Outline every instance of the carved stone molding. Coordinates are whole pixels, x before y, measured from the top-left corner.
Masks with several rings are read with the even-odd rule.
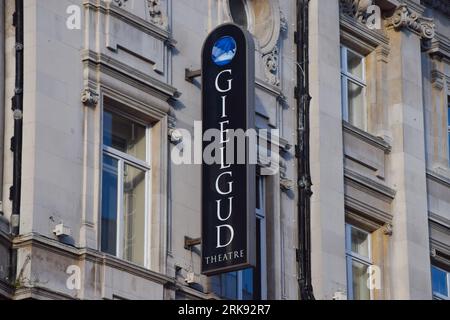
[[[286,17],[282,11],[280,11],[280,31],[283,32],[287,32],[288,28],[288,21]]]
[[[380,46],[375,49],[377,61],[388,63],[390,48],[386,46]]]
[[[280,187],[282,191],[289,191],[293,189],[294,187],[294,182],[292,180],[285,178],[280,178]]]
[[[155,24],[165,28],[167,25],[167,19],[165,15],[163,13],[161,7],[160,0],[147,0],[147,4],[151,22]]]
[[[147,20],[153,24],[167,30],[167,22],[168,20],[162,9],[161,0],[138,0],[143,2],[141,5],[134,8],[128,8],[127,4],[130,4],[129,0],[108,0],[117,6],[130,11],[134,14],[139,15],[135,10],[140,10],[144,7],[147,12],[144,16],[146,16]]]
[[[393,228],[392,224],[388,223],[384,225],[383,230],[383,234],[390,236],[392,236],[393,232]]]
[[[81,101],[85,106],[94,107],[98,104],[99,100],[99,94],[93,90],[88,88],[82,92],[81,99]]]
[[[432,70],[431,73],[431,81],[433,88],[434,88],[440,91],[444,89],[445,84],[445,80],[446,76],[441,71],[437,70]]]
[[[114,3],[120,7],[125,4],[128,0],[113,0]]]
[[[368,7],[372,5],[373,5],[373,0],[340,0],[340,9],[342,13],[364,23],[366,22],[368,17],[367,12]]]
[[[420,14],[412,10],[405,4],[400,4],[402,5],[398,6],[393,15],[389,18],[388,22],[388,26],[392,26],[397,29],[407,28],[420,36],[424,40],[430,40],[434,38],[435,34],[435,24],[433,19],[421,16]]]
[[[278,64],[279,54],[278,48],[276,45],[272,50],[272,51],[267,54],[263,56],[264,68],[264,69],[266,80],[269,84],[277,86],[280,84],[279,75],[278,77],[279,62]]]

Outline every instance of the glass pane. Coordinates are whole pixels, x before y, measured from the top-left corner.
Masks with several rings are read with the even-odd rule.
[[[254,299],[253,280],[253,270],[251,269],[247,269],[242,271],[242,299],[245,300],[250,300]]]
[[[249,27],[248,26],[247,14],[243,0],[229,0],[229,6],[231,15],[234,22],[239,25],[245,28]]]
[[[101,231],[101,250],[112,255],[116,255],[117,220],[118,174],[118,161],[115,159],[105,155],[103,157],[102,186],[102,208]]]
[[[347,50],[347,72],[357,77],[362,80],[363,78],[364,80],[363,74],[364,70],[363,69],[363,58],[349,50]]]
[[[357,253],[358,255],[370,258],[369,253],[369,234],[367,233],[352,227],[351,230],[351,248],[352,252]]]
[[[364,88],[361,86],[351,81],[348,81],[348,121],[353,125],[363,130],[366,130],[366,117],[367,117],[365,108],[364,93]]]
[[[231,272],[229,273],[223,274],[219,277],[221,277],[221,289],[220,296],[223,298],[233,300],[237,300],[238,297],[237,292],[237,280],[238,282],[237,276],[237,272]]]
[[[124,212],[123,223],[123,258],[137,264],[144,265],[145,241],[145,171],[133,167],[125,164],[124,171],[124,179],[123,190],[124,194],[123,205]]]
[[[367,285],[369,276],[367,272],[368,266],[356,261],[352,261],[352,273],[353,277],[352,281],[353,285],[353,300],[370,300],[370,291]]]
[[[146,130],[145,126],[136,123],[124,117],[106,111],[104,112],[103,135],[103,144],[135,157],[146,162]]]
[[[449,296],[447,278],[447,274],[445,271],[432,266],[432,285],[433,293],[436,294],[440,294],[445,296]]]
[[[449,100],[448,105],[448,114],[447,112],[448,123],[449,131],[450,129],[450,96],[448,96],[448,102]]]
[[[261,203],[261,190],[260,192],[261,184],[260,177],[257,177],[256,180],[256,209],[260,209],[262,208]]]

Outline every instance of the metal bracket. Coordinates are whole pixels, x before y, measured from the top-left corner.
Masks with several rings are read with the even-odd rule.
[[[201,76],[201,69],[191,70],[193,69],[186,68],[185,71],[185,80],[188,82],[192,83],[194,79]]]
[[[187,250],[191,250],[193,246],[196,246],[201,244],[202,243],[201,238],[192,238],[185,236],[184,239],[184,248]]]

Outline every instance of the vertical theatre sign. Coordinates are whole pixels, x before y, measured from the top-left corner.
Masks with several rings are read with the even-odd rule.
[[[202,52],[202,93],[203,135],[205,140],[208,136],[208,130],[218,132],[212,140],[203,142],[204,158],[202,168],[202,274],[210,275],[242,269],[254,266],[256,237],[255,226],[255,164],[249,164],[249,141],[245,138],[245,148],[239,147],[233,136],[234,131],[246,132],[254,127],[254,44],[252,36],[245,30],[234,24],[224,24],[215,29],[206,39]],[[205,162],[206,148],[212,143],[216,146],[212,155],[216,160],[212,163]],[[243,150],[246,154],[245,161],[236,161],[243,156],[236,153]]]

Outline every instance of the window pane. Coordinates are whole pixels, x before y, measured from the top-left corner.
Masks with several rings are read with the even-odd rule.
[[[445,296],[449,296],[447,278],[447,274],[445,271],[432,266],[432,285],[433,293],[435,294],[437,293]]]
[[[364,88],[361,86],[351,81],[348,81],[348,121],[353,125],[363,130],[366,130],[366,114],[364,96]]]
[[[118,161],[115,159],[105,155],[103,157],[102,186],[102,209],[101,232],[101,251],[114,255],[116,254],[117,220],[117,203],[118,189],[117,191],[118,183]]]
[[[448,96],[448,114],[447,112],[448,123],[449,131],[450,129],[450,96]]]
[[[261,201],[261,183],[260,179],[262,179],[258,176],[256,179],[256,209],[260,209],[262,208]]]
[[[450,130],[449,128],[448,135],[448,152],[449,154],[448,153],[449,159],[449,166],[450,164]]]
[[[103,144],[135,157],[146,162],[146,130],[145,126],[136,123],[131,120],[110,112],[104,111],[103,136]]]
[[[353,260],[352,263],[352,273],[353,277],[352,281],[353,285],[353,300],[370,300],[370,291],[367,285],[368,278],[368,274],[367,272],[368,266],[361,263]]]
[[[357,253],[358,255],[370,258],[369,253],[369,234],[367,233],[352,227],[351,230],[351,247],[352,252]]]
[[[229,3],[230,11],[233,21],[237,24],[245,28],[249,27],[248,26],[247,14],[243,0],[229,0]]]
[[[237,293],[238,287],[237,283],[238,281],[237,272],[232,272],[220,275],[221,279],[221,287],[220,296],[223,298],[233,300],[237,300],[238,296]]]
[[[123,187],[124,197],[123,210],[124,208],[123,235],[124,236],[123,243],[123,258],[138,264],[144,265],[145,235],[145,172],[141,170],[125,164],[124,171],[124,183]]]
[[[364,78],[363,75],[364,70],[363,69],[363,58],[349,50],[347,50],[347,71],[351,74],[357,77],[362,80]]]
[[[247,269],[242,271],[242,299],[245,300],[252,300],[254,299],[253,280],[253,270],[251,269]]]

